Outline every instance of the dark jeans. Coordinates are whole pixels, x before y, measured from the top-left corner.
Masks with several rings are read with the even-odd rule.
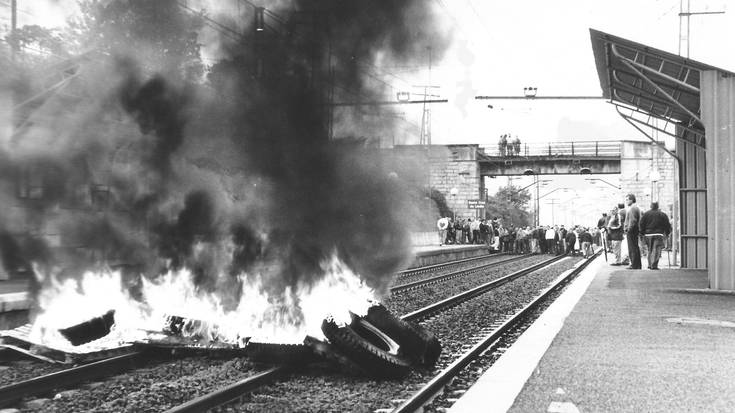
[[[657,269],[659,260],[664,244],[664,237],[661,235],[655,235],[653,236],[646,236],[644,237],[648,250],[648,269]]]
[[[630,261],[630,266],[634,269],[640,269],[642,268],[640,251],[638,243],[638,239],[639,235],[637,231],[635,232],[628,232],[626,236],[627,240],[628,249],[628,253]]]

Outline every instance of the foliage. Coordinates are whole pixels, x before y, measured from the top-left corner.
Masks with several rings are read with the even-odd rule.
[[[440,217],[450,217],[453,215],[453,211],[449,207],[447,203],[446,199],[443,193],[435,188],[431,188],[430,197],[434,202],[436,206],[439,213]]]
[[[92,49],[111,55],[135,55],[140,63],[146,65],[148,69],[175,68],[187,80],[200,79],[205,69],[201,59],[198,32],[204,24],[204,12],[192,13],[182,8],[176,0],[112,0],[108,1],[94,0],[84,0],[79,3],[81,12],[80,17],[69,22],[69,29],[66,36],[69,44],[75,49],[75,53],[82,53]]]
[[[486,218],[500,217],[505,226],[527,226],[532,224],[531,216],[528,210],[531,197],[530,192],[525,189],[519,191],[519,187],[511,185],[499,188],[496,194],[488,197],[488,204],[486,208]]]
[[[17,28],[6,36],[6,40],[8,44],[13,45],[18,48],[30,48],[41,53],[50,53],[61,57],[67,53],[64,47],[61,35],[58,30],[45,28],[37,25],[27,25],[22,27]]]

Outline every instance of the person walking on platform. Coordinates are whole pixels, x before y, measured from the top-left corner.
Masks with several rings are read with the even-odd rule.
[[[470,227],[470,229],[472,233],[473,244],[481,244],[480,233],[480,220],[481,219],[477,218],[475,220],[471,222]]]
[[[625,219],[627,212],[625,208],[625,203],[618,203],[617,207],[618,209],[618,215],[620,222],[621,227],[624,235],[621,244],[621,256],[622,262],[621,260],[622,265],[629,265],[630,263],[628,251],[627,239],[624,232],[625,226]]]
[[[463,221],[462,230],[463,243],[467,244],[472,242],[471,238],[470,225],[470,224],[472,220],[473,219],[469,218]]]
[[[574,255],[575,248],[575,244],[577,241],[577,235],[573,229],[571,229],[566,233],[565,238],[565,253],[569,255]]]
[[[579,237],[580,242],[581,246],[581,250],[584,257],[585,258],[591,257],[593,253],[592,246],[592,236],[586,228],[582,228]]]
[[[538,253],[545,254],[546,252],[546,242],[545,238],[546,230],[543,226],[539,226],[536,230],[535,232],[535,236],[537,240],[539,249]]]
[[[651,202],[651,209],[643,214],[640,220],[639,225],[640,234],[644,236],[645,241],[648,248],[648,269],[654,270],[658,270],[658,263],[664,244],[664,240],[671,231],[671,224],[667,215],[663,212],[659,210],[658,202]]]
[[[610,217],[611,217],[607,227],[608,231],[607,233],[609,238],[614,256],[614,261],[610,264],[615,266],[622,265],[621,256],[621,246],[623,238],[623,230],[617,206],[615,206],[611,211]]]
[[[456,244],[456,233],[453,219],[448,217],[449,221],[447,229],[447,235],[446,244]]]
[[[447,217],[442,217],[438,219],[437,224],[438,231],[440,244],[438,245],[442,246],[446,240],[447,234],[447,229],[449,225],[449,218]]]
[[[480,222],[479,228],[480,232],[480,238],[482,243],[487,245],[489,248],[489,243],[488,243],[490,231],[490,226],[487,224],[485,219],[481,219]]]
[[[597,226],[598,230],[600,231],[601,241],[604,245],[602,246],[611,252],[611,246],[608,238],[605,237],[606,228],[610,219],[607,214],[608,213],[603,212],[601,217],[598,219]]]
[[[627,269],[642,269],[640,251],[638,243],[639,233],[639,223],[641,215],[639,207],[636,204],[636,199],[635,195],[631,193],[626,196],[625,201],[628,208],[626,214],[624,226],[624,231],[626,235],[628,248],[628,252],[630,260],[630,265]]]
[[[545,235],[546,250],[545,252],[549,254],[554,254],[556,250],[556,243],[558,239],[558,235],[553,227],[549,226],[546,230]]]
[[[456,236],[456,243],[459,244],[465,244],[464,236],[465,234],[463,230],[463,224],[464,220],[461,218],[454,223]]]
[[[567,249],[566,243],[567,229],[564,228],[564,225],[561,225],[561,227],[554,228],[556,229],[559,236],[558,239],[558,250],[559,254],[565,253]]]

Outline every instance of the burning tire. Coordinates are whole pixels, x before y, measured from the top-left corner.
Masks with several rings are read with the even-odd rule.
[[[409,372],[411,364],[409,360],[400,355],[400,345],[378,328],[374,326],[363,318],[355,316],[349,325],[340,327],[331,319],[324,320],[322,324],[322,330],[333,346],[370,375],[377,377],[395,378],[405,376]]]
[[[66,328],[58,330],[73,346],[79,346],[106,336],[110,331],[115,322],[114,314],[116,310],[110,310],[102,316],[93,318],[82,323]]]
[[[441,351],[441,344],[435,336],[420,325],[405,321],[395,316],[385,307],[381,304],[369,307],[368,314],[363,318],[396,341],[401,346],[401,354],[407,358],[413,363],[426,366],[433,366],[439,358]]]

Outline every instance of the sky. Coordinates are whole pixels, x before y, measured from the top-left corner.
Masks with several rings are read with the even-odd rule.
[[[426,6],[433,8],[441,18],[435,30],[448,31],[454,39],[441,58],[427,52],[424,61],[408,67],[384,65],[376,73],[391,87],[386,89],[386,99],[393,99],[398,91],[423,93],[413,85],[433,84],[439,88],[431,90],[446,99],[447,103],[431,105],[431,139],[433,144],[477,144],[496,147],[499,135],[508,133],[528,143],[607,140],[646,140],[620,117],[612,105],[603,101],[579,101],[475,100],[476,95],[502,95],[521,96],[525,86],[538,87],[538,96],[559,96],[570,95],[601,96],[601,91],[592,51],[589,30],[591,28],[677,54],[679,46],[680,6],[695,12],[725,11],[725,14],[695,15],[690,18],[689,53],[691,59],[735,72],[735,10],[729,10],[726,0],[553,0],[426,0]],[[19,0],[19,24],[61,25],[76,12],[75,0]],[[421,105],[403,105],[397,109],[404,133],[396,143],[418,144],[422,110]],[[594,196],[588,184],[577,177],[554,177],[549,189],[573,187],[587,197]],[[239,1],[189,0],[203,2],[212,13],[230,8],[237,13]],[[0,0],[0,25],[7,25],[8,0]],[[491,193],[508,182],[505,177],[486,181]],[[285,2],[254,1],[269,9]],[[518,186],[528,185],[532,179],[525,177],[513,181]],[[602,177],[617,184],[615,175]]]
[[[384,66],[376,73],[392,86],[386,90],[387,98],[393,98],[399,90],[422,94],[423,89],[412,87],[429,83],[439,86],[436,93],[450,102],[431,105],[431,139],[434,144],[474,143],[493,146],[501,134],[510,133],[525,142],[641,139],[638,133],[616,114],[613,106],[603,101],[575,101],[563,100],[545,101],[475,100],[476,95],[522,95],[525,86],[538,87],[538,96],[557,96],[572,95],[601,96],[601,91],[592,53],[589,31],[592,28],[677,54],[679,44],[680,2],[689,3],[691,12],[725,11],[725,14],[691,16],[690,21],[690,58],[735,72],[735,45],[723,44],[723,39],[735,39],[735,10],[729,11],[725,0],[560,0],[556,1],[532,0],[503,1],[491,0],[426,0],[427,7],[432,7],[441,18],[437,30],[449,32],[453,37],[452,43],[441,59],[433,55],[430,72],[428,50],[424,61],[408,67]],[[18,24],[39,24],[43,26],[59,26],[77,12],[76,0],[19,0]],[[400,139],[403,144],[418,144],[422,110],[421,105],[403,105],[398,111],[412,133]],[[239,1],[187,0],[190,5],[198,1],[213,14],[230,9],[235,13],[240,7]],[[7,25],[9,0],[0,0],[0,25]],[[272,7],[285,2],[261,1],[254,3]]]

